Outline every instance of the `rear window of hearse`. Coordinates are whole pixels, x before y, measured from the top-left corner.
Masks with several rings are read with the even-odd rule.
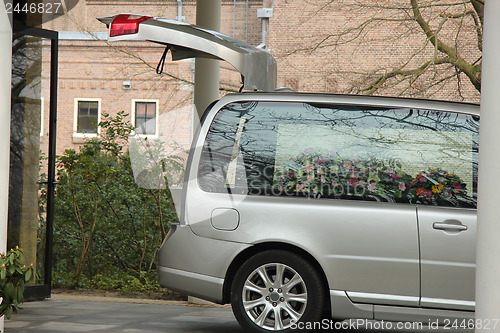
[[[451,112],[404,108],[387,108],[368,106],[334,105],[287,102],[252,102],[229,103],[216,114],[206,138],[199,167],[199,185],[204,191],[238,194],[360,200],[422,204],[473,208],[476,204],[478,137],[479,119],[475,116]]]

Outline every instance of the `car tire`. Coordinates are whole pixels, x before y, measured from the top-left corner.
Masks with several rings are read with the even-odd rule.
[[[325,298],[324,286],[320,277],[315,268],[302,257],[291,252],[279,250],[268,250],[254,255],[244,262],[237,272],[233,281],[231,291],[231,303],[234,315],[244,329],[251,332],[267,332],[271,331],[286,332],[292,331],[297,332],[306,332],[311,323],[319,323],[324,312]]]

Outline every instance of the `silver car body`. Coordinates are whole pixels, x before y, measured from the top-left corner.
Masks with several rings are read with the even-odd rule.
[[[211,126],[218,124],[217,116],[222,109],[237,103],[272,104],[276,106],[302,105],[313,110],[324,105],[343,105],[348,112],[349,107],[365,107],[373,109],[404,109],[409,114],[419,110],[443,111],[448,115],[466,115],[479,118],[478,105],[422,100],[358,96],[305,94],[281,92],[232,94],[225,96],[208,109],[194,139],[189,156],[180,206],[180,223],[172,226],[159,252],[159,278],[161,286],[219,303],[230,302],[233,278],[248,258],[273,249],[293,253],[306,260],[323,280],[328,307],[334,319],[359,318],[394,320],[425,320],[433,318],[474,318],[476,208],[462,208],[419,204],[418,200],[406,203],[337,199],[315,199],[297,196],[249,195],[248,191],[238,191],[235,184],[243,146],[239,143],[242,133],[252,132],[245,126],[246,118],[242,116],[235,132],[233,158],[224,172],[233,174],[233,182],[227,182],[228,191],[208,191],[204,189],[200,175],[200,162]],[[174,60],[189,57],[209,57],[229,61],[245,78],[245,89],[273,91],[276,85],[276,65],[270,53],[243,44],[229,37],[207,30],[162,19],[148,17],[133,33],[114,37],[109,40],[146,40],[172,46]],[[426,148],[440,149],[440,138],[435,138],[427,142],[420,139],[422,160],[432,160],[432,154],[426,154]],[[461,153],[466,160],[471,153],[459,151],[454,161],[460,162]],[[109,26],[117,16],[99,18]],[[371,131],[395,135],[385,129],[374,127]],[[300,122],[300,117],[291,112],[285,117]],[[277,117],[269,116],[266,124],[279,122]],[[404,123],[406,118],[398,118],[397,123]],[[383,135],[378,135],[376,140],[383,141]],[[457,137],[443,132],[441,136]]]
[[[304,255],[316,264],[328,281],[332,317],[337,318],[367,318],[391,320],[419,320],[431,318],[473,318],[474,304],[476,209],[466,209],[409,204],[339,200],[314,200],[294,197],[250,196],[239,194],[208,193],[200,188],[197,176],[202,147],[210,126],[220,108],[235,101],[268,101],[318,103],[441,110],[474,115],[478,115],[478,105],[403,99],[360,96],[316,95],[289,93],[245,93],[225,96],[209,110],[193,144],[183,192],[183,204],[180,224],[172,228],[160,251],[160,282],[163,286],[219,303],[228,302],[231,279],[238,266],[248,257],[264,249],[284,249]],[[463,231],[434,229],[434,224],[445,221],[458,221],[468,229]]]

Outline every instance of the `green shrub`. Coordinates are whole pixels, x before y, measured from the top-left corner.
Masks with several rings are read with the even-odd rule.
[[[115,117],[104,114],[101,124],[101,137],[87,141],[78,151],[68,149],[57,160],[59,184],[56,189],[54,232],[54,286],[87,287],[128,291],[150,290],[152,284],[144,278],[157,270],[156,260],[157,252],[166,234],[170,222],[176,221],[177,217],[173,207],[170,192],[166,190],[139,188],[135,183],[129,155],[125,148],[132,126],[123,119],[126,115],[121,112]]]
[[[0,305],[0,316],[5,315],[9,320],[13,313],[17,313],[19,306],[24,300],[24,294],[25,284],[31,281],[34,275],[34,269],[32,264],[28,267],[25,265],[23,253],[17,246],[16,249],[11,249],[9,252],[0,254],[0,285],[2,301]]]

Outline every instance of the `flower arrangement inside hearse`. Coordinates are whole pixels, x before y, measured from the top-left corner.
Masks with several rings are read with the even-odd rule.
[[[274,192],[290,196],[305,196],[315,198],[327,198],[356,199],[376,201],[395,202],[476,208],[476,200],[469,195],[466,183],[456,174],[440,169],[433,169],[420,172],[413,176],[403,171],[401,163],[393,159],[385,160],[379,160],[375,158],[365,159],[345,159],[337,155],[316,153],[312,152],[301,154],[287,161],[283,168],[277,168],[274,179]]]

